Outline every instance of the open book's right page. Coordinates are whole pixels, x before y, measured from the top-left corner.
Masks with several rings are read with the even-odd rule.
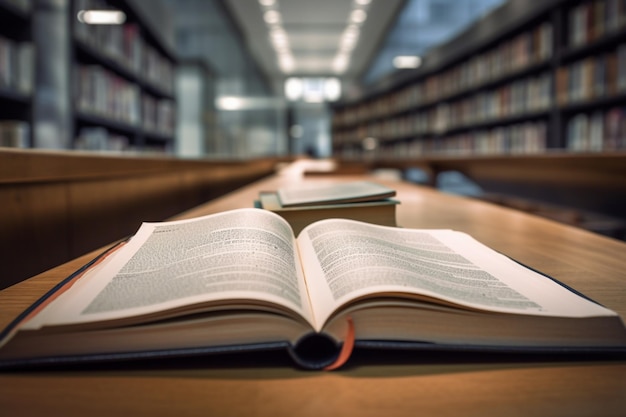
[[[482,244],[466,234],[449,230],[422,230],[387,227],[340,219],[330,219],[311,224],[298,236],[298,244],[305,271],[310,297],[314,302],[315,320],[319,328],[337,308],[351,300],[373,294],[386,295],[402,293],[422,295],[477,309],[512,313],[568,317],[615,316],[615,313],[579,296],[546,277],[523,266]]]

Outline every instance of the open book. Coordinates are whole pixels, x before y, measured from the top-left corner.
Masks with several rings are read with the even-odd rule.
[[[253,208],[235,210],[183,221],[144,224],[129,241],[68,280],[17,319],[4,333],[0,348],[0,368],[91,360],[188,355],[285,347],[301,366],[313,368],[335,367],[347,359],[353,346],[459,350],[546,351],[623,351],[626,347],[626,329],[617,314],[490,249],[465,234],[449,230],[416,230],[381,226],[344,219],[328,219],[311,224],[296,238],[285,219],[268,211]]]

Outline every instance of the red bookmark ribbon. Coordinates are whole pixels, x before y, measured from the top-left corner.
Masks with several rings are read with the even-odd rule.
[[[354,325],[351,317],[347,317],[347,330],[346,337],[340,352],[335,362],[329,365],[324,368],[325,371],[329,371],[337,369],[344,365],[350,357],[354,347],[355,339],[355,334]]]

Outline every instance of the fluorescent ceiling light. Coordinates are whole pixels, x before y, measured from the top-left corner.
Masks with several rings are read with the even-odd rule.
[[[281,21],[281,16],[279,12],[275,10],[269,10],[264,13],[264,19],[266,23],[271,24],[277,24]]]
[[[279,63],[280,67],[283,72],[290,72],[294,70],[295,64],[294,60],[292,56],[288,54],[281,54],[279,57]]]
[[[284,100],[271,97],[237,96],[218,96],[215,101],[216,107],[221,111],[243,111],[252,110],[275,109],[280,109],[284,108]]]
[[[325,98],[329,101],[334,101],[338,100],[341,95],[341,84],[339,79],[333,77],[325,79],[324,84],[324,94]]]
[[[293,101],[298,100],[301,98],[303,91],[303,82],[301,78],[289,77],[285,82],[285,94],[288,99]]]
[[[229,96],[222,96],[217,98],[216,102],[218,109],[223,110],[230,110],[228,111],[236,110],[240,110],[244,108],[244,101],[241,97]]]
[[[355,0],[355,3],[359,5],[364,6],[370,4],[371,0]]]
[[[420,56],[396,56],[393,60],[393,64],[395,68],[402,69],[411,69],[418,68],[421,64],[422,61]]]
[[[343,52],[353,49],[357,42],[360,34],[360,31],[357,25],[351,24],[346,29],[343,33],[340,42],[340,50],[345,51]]]
[[[335,58],[333,62],[333,68],[335,72],[340,73],[345,71],[348,65],[349,61],[349,57],[345,54],[338,54]]]
[[[276,2],[276,0],[259,0],[259,2],[262,6],[269,7],[273,6]],[[360,0],[362,1],[364,0]]]
[[[287,34],[284,29],[283,29],[279,27],[275,27],[277,28],[273,28],[270,33],[271,38],[276,39],[285,39],[287,38]]]
[[[354,24],[349,24],[344,32],[343,36],[349,36],[347,35],[354,36],[358,36],[360,32],[358,25]]]
[[[363,10],[359,9],[356,9],[351,12],[350,17],[350,21],[353,22],[357,23],[361,23],[365,21],[367,17],[367,13]]]
[[[348,51],[352,50],[355,46],[357,41],[357,37],[345,37],[345,36],[341,39],[340,46],[340,50],[344,51]]]
[[[82,10],[77,13],[77,19],[81,22],[88,24],[111,24],[115,25],[124,23],[126,19],[126,15],[122,11],[114,10]]]
[[[285,37],[272,37],[272,42],[276,50],[283,50],[288,49],[289,43],[288,44],[288,39]]]
[[[359,36],[359,32],[358,30],[356,31],[345,31],[342,36],[342,41],[355,41]]]
[[[303,100],[310,103],[317,103],[325,101],[334,101],[338,100],[341,94],[341,84],[339,79],[334,77],[322,78],[308,78],[290,77],[285,80],[284,89],[286,98],[291,101]]]

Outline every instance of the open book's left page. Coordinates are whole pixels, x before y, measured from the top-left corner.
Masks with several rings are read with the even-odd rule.
[[[278,311],[310,323],[312,314],[292,231],[285,221],[273,213],[256,209],[241,209],[193,219],[158,223],[144,223],[130,241],[91,270],[41,312],[26,323],[23,327],[33,329],[41,326],[115,321],[132,322],[138,317],[162,317],[165,310],[174,315],[210,310],[239,309]]]

